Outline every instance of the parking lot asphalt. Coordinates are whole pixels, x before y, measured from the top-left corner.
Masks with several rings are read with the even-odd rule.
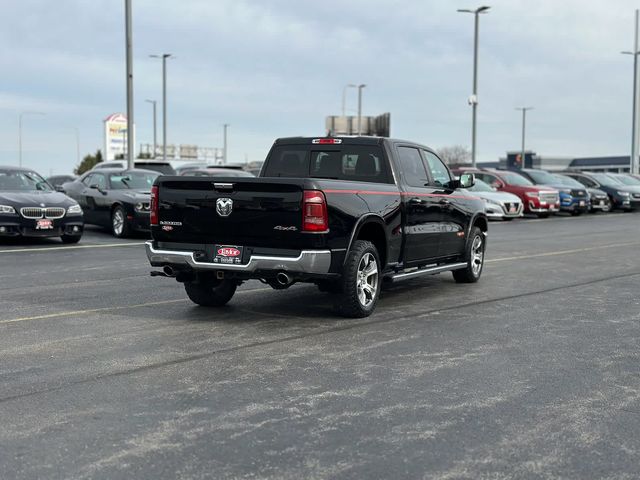
[[[0,242],[0,478],[261,478],[284,479],[319,478],[639,478],[640,458],[640,261],[640,214],[611,214],[491,223],[485,271],[479,284],[457,285],[449,273],[412,280],[385,289],[374,316],[356,321],[332,315],[332,296],[305,284],[277,292],[255,281],[243,285],[227,307],[214,311],[190,304],[180,284],[168,278],[151,278],[141,238],[119,241],[97,229],[89,229],[79,245],[67,246],[55,241]]]

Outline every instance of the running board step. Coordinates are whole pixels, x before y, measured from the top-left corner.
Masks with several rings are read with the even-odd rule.
[[[413,271],[407,272],[401,272],[391,275],[387,277],[391,282],[395,282],[412,278],[424,275],[430,275],[439,273],[449,271],[457,270],[466,268],[468,264],[466,261],[461,263],[455,263],[451,264],[428,267],[421,268]]]

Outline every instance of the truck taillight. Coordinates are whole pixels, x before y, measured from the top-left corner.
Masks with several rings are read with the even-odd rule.
[[[151,189],[150,208],[150,225],[158,225],[159,216],[158,213],[158,186],[154,185]]]
[[[328,215],[326,201],[323,192],[315,190],[305,190],[303,198],[303,215],[302,230],[309,232],[322,232],[327,231],[329,227],[328,222]]]

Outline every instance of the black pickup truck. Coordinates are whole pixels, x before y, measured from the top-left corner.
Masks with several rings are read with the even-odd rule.
[[[396,281],[421,275],[452,271],[456,282],[476,282],[482,273],[487,232],[484,202],[464,189],[474,184],[473,174],[463,174],[458,180],[431,149],[415,143],[384,138],[362,137],[330,137],[326,138],[285,138],[276,140],[258,178],[220,178],[159,176],[152,188],[150,220],[153,239],[145,244],[151,266],[163,268],[151,274],[172,277],[183,283],[190,299],[202,306],[222,306],[231,299],[238,285],[248,279],[258,279],[277,289],[284,289],[297,282],[315,283],[321,290],[337,294],[335,305],[340,314],[351,317],[369,316],[376,306],[383,280]]]

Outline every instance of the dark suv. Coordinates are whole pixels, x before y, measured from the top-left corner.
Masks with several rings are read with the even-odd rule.
[[[606,173],[587,172],[563,172],[563,174],[575,179],[584,185],[589,188],[596,188],[606,192],[610,199],[612,209],[617,209],[627,211],[637,208],[640,204],[640,191],[635,187],[625,185]]]

